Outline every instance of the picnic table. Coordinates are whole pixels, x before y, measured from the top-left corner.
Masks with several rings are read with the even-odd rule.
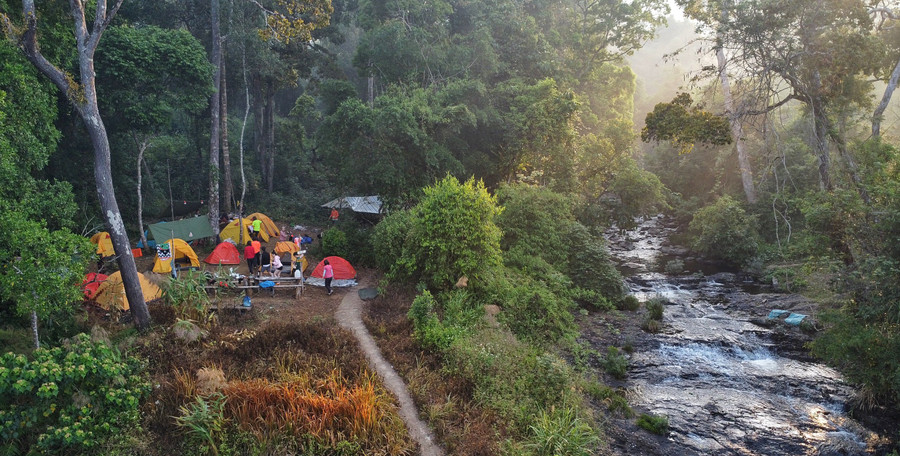
[[[269,290],[272,296],[274,296],[275,291],[285,289],[294,290],[296,299],[300,299],[305,286],[305,281],[303,277],[283,277],[277,276],[279,277],[251,277],[249,287],[254,289],[263,290]],[[261,287],[261,284],[268,281],[274,283],[273,286],[266,288]]]

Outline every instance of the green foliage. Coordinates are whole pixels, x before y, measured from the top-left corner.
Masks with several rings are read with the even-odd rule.
[[[402,257],[408,236],[413,222],[411,211],[396,211],[385,217],[376,225],[375,230],[371,238],[371,242],[374,253],[377,266],[384,271],[389,271],[393,268],[396,261]]]
[[[200,445],[200,453],[210,452],[215,455],[219,456],[219,446],[226,421],[224,414],[226,398],[222,393],[216,392],[206,398],[197,395],[194,402],[181,406],[180,411],[180,416],[176,417],[176,424],[184,430],[190,438]]]
[[[697,212],[690,224],[690,230],[694,237],[692,245],[694,249],[713,259],[721,260],[740,265],[745,264],[756,255],[758,248],[758,236],[754,228],[755,224],[753,216],[747,214],[738,202],[726,194],[710,206],[705,207]]]
[[[570,408],[553,409],[550,413],[543,411],[539,414],[535,423],[530,427],[531,435],[526,445],[536,456],[587,456],[595,454],[597,444],[599,440],[595,430],[587,423],[577,416],[576,411]]]
[[[405,240],[402,254],[396,261],[390,272],[390,276],[396,279],[405,279],[416,282],[421,281],[437,289],[446,289],[455,284],[459,277],[466,276],[471,280],[477,280],[487,271],[500,265],[500,231],[494,223],[494,219],[500,212],[493,197],[489,195],[482,182],[476,183],[473,178],[462,184],[453,176],[449,176],[424,190],[425,195],[420,203],[411,210],[409,233]]]
[[[568,275],[576,285],[599,293],[611,300],[619,300],[625,292],[624,280],[611,261],[609,252],[602,237],[593,235],[583,225],[577,224],[572,226],[568,240],[569,250],[568,254],[569,262],[567,269]]]
[[[607,190],[615,198],[605,198],[601,200],[601,204],[609,215],[609,219],[615,222],[618,227],[625,229],[633,227],[635,218],[641,216],[654,215],[662,210],[669,209],[666,199],[666,189],[657,176],[640,168],[634,161],[628,161],[615,171],[615,176],[611,181]]]
[[[627,359],[616,347],[610,346],[607,351],[607,354],[603,361],[603,366],[607,373],[618,379],[624,379],[627,375],[628,362]]]
[[[345,233],[337,228],[330,228],[323,232],[321,240],[322,254],[324,256],[337,256],[345,258],[349,258],[350,254],[349,242]]]
[[[73,454],[96,447],[105,441],[138,424],[140,402],[150,391],[149,383],[139,375],[140,367],[138,360],[124,356],[104,342],[92,342],[87,334],[79,334],[62,347],[35,350],[30,361],[25,356],[8,353],[0,357],[0,437],[3,444],[23,453],[31,451],[42,454]]]
[[[622,310],[633,311],[639,310],[640,306],[640,301],[633,295],[625,295],[621,301],[619,306],[616,306]]]
[[[589,381],[585,387],[585,391],[591,399],[604,403],[610,412],[621,414],[623,416],[629,418],[634,416],[634,412],[628,404],[627,400],[621,391],[618,391],[597,381]]]
[[[174,278],[170,279],[164,289],[163,298],[167,304],[173,307],[176,318],[195,321],[203,324],[209,322],[209,307],[210,301],[209,296],[205,288],[206,282],[206,277],[203,273],[196,271],[187,271]]]
[[[497,192],[497,202],[505,209],[497,218],[497,224],[503,232],[501,246],[506,252],[516,248],[524,254],[541,258],[558,269],[564,265],[568,251],[568,233],[574,220],[572,199],[563,194],[554,192],[547,188],[524,184],[504,184]]]
[[[65,230],[50,231],[40,223],[28,219],[21,213],[3,211],[0,215],[0,232],[5,233],[0,239],[0,300],[15,303],[16,313],[23,316],[34,312],[43,320],[61,312],[66,313],[73,311],[72,303],[81,300],[80,284],[84,276],[87,263],[93,256],[93,249],[87,239]]]
[[[644,304],[648,312],[648,317],[654,320],[661,321],[663,317],[664,312],[665,300],[659,297],[654,297],[649,300]]]
[[[658,103],[652,112],[647,114],[644,127],[641,132],[641,139],[646,142],[655,141],[672,141],[680,147],[682,153],[689,153],[696,143],[716,145],[732,144],[732,140],[729,121],[724,117],[712,114],[703,110],[702,106],[691,107],[693,101],[688,93],[679,93],[670,103]]]
[[[511,271],[493,278],[484,285],[490,290],[481,290],[487,302],[498,304],[504,311],[498,316],[519,338],[539,345],[551,344],[575,335],[577,333],[572,311],[574,303],[563,290],[552,290],[552,284],[527,276],[519,276]]]
[[[668,429],[669,425],[667,417],[661,415],[641,414],[636,421],[636,425],[652,433],[660,435],[664,435],[668,434]]]

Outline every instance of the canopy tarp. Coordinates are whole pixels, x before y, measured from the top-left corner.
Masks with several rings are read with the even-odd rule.
[[[251,220],[255,217],[262,222],[262,230],[270,237],[280,236],[280,230],[274,222],[269,217],[264,214],[256,212],[245,217]]]
[[[103,308],[107,310],[113,309],[126,310],[130,308],[125,292],[120,270],[108,277],[98,288],[95,298],[95,302]],[[140,283],[144,299],[147,302],[158,299],[162,296],[162,291],[158,286],[154,284],[142,273],[138,273]]]
[[[382,203],[379,196],[349,197],[338,198],[322,205],[321,207],[343,209],[350,209],[355,212],[359,213],[376,214],[381,214]]]
[[[223,264],[236,265],[240,263],[241,257],[239,252],[235,245],[229,242],[221,242],[203,261],[209,264]]]
[[[242,248],[249,241],[251,240],[248,228],[252,223],[249,218],[236,219],[228,223],[228,224],[220,233],[219,237],[221,241],[229,241],[237,246],[239,241],[239,236],[243,229],[243,241]],[[269,236],[264,229],[260,234],[260,238],[262,242],[269,242]],[[243,224],[239,224],[241,220],[243,221]]]
[[[160,240],[175,238],[189,241],[214,236],[214,234],[207,215],[201,215],[201,216],[169,222],[162,222],[149,225],[149,231],[158,244]]]
[[[182,259],[187,259],[192,267],[199,267],[199,261],[196,254],[187,242],[180,239],[170,239],[163,243],[157,243],[157,258],[154,265],[153,272],[158,273],[168,273],[172,271],[172,262]],[[167,245],[168,249],[163,248]]]
[[[103,257],[115,255],[114,249],[111,240],[109,233],[105,231],[102,231],[95,234],[91,237],[90,241],[96,245],[97,245],[96,253]]]

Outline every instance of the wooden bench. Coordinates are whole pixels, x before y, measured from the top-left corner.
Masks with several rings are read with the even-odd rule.
[[[285,289],[294,290],[296,299],[300,298],[305,287],[304,278],[286,277],[254,277],[249,280],[251,280],[251,287],[254,287],[260,290],[269,290],[272,296],[274,296],[275,290],[281,290]],[[274,282],[275,286],[263,289],[259,285],[259,284],[266,281]]]

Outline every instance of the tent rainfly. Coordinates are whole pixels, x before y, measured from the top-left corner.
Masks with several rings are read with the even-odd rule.
[[[374,214],[381,214],[382,202],[379,196],[366,196],[364,197],[341,197],[323,204],[322,207],[328,208],[349,209],[357,213]]]
[[[201,216],[169,222],[162,222],[149,225],[149,230],[156,242],[173,238],[181,239],[187,241],[215,236],[206,214]]]

